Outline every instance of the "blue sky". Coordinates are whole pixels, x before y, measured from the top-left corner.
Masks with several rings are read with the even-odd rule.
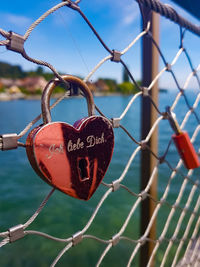
[[[77,12],[66,7],[64,7],[52,14],[33,31],[25,44],[25,48],[28,55],[35,58],[47,61],[53,65],[57,70],[67,74],[80,75],[84,78],[90,72],[99,61],[109,54],[100,44],[89,28]],[[137,3],[132,0],[82,0],[80,6],[82,10],[91,22],[110,49],[122,50],[139,34],[141,21],[140,15]],[[24,34],[32,22],[34,21],[50,8],[62,1],[55,0],[37,0],[31,1],[20,0],[12,1],[11,5],[9,1],[2,1],[0,12],[0,28],[8,31],[11,30],[20,34]],[[179,42],[179,27],[168,20],[162,18],[160,30],[160,44],[168,62],[172,60],[178,50]],[[136,80],[141,78],[141,45],[140,40],[136,45],[129,50],[123,57],[123,59],[127,64]],[[121,64],[106,62],[90,80],[95,80],[99,77],[105,77],[114,78],[121,82],[122,70]],[[0,60],[14,64],[20,64],[24,70],[36,69],[36,65],[25,60],[18,54],[8,51],[4,47],[0,47]],[[188,32],[185,39],[185,43],[192,58],[195,67],[200,63],[200,38]],[[188,65],[182,55],[174,68],[179,78],[180,84],[183,84],[189,71]],[[183,10],[170,1],[165,1],[165,3],[172,5],[180,14],[196,24],[199,22]],[[166,73],[160,81],[160,86],[171,88],[175,87],[175,83]],[[195,81],[192,81],[190,87],[196,87]],[[164,67],[161,61],[160,68]]]

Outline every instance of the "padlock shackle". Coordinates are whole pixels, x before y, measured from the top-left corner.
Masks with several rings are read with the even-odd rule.
[[[52,121],[51,117],[50,108],[50,98],[53,91],[58,84],[62,82],[56,78],[56,79],[50,81],[46,86],[43,92],[41,102],[42,116],[44,124],[50,123]],[[85,83],[80,79],[74,76],[66,75],[62,76],[62,77],[65,81],[71,83],[69,84],[74,84],[78,86],[78,87],[84,94],[86,98],[88,107],[88,114],[89,116],[93,116],[94,115],[95,107],[92,93],[91,92],[86,83]]]
[[[166,111],[168,118],[169,122],[173,131],[177,134],[175,135],[179,135],[181,132],[180,126],[179,125],[176,119],[176,117],[175,113],[172,112],[170,107],[168,106],[166,107]]]

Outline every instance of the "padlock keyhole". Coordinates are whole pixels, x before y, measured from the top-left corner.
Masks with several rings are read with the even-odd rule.
[[[85,181],[89,179],[88,166],[88,162],[87,160],[83,158],[84,159],[80,159],[78,164],[79,168],[79,175],[81,179],[81,181]]]

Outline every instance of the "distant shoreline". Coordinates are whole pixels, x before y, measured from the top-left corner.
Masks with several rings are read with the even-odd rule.
[[[17,100],[39,100],[41,99],[41,95],[34,95],[16,94],[12,94],[0,93],[0,102],[3,102]],[[94,97],[109,96],[121,96],[124,94],[118,93],[96,93],[95,92]],[[61,93],[56,93],[58,94],[54,94],[50,97],[53,99],[61,97],[65,94]],[[80,97],[82,96],[76,95],[70,96],[72,97]]]
[[[4,93],[0,93],[0,102],[3,102],[17,100],[39,100],[41,99],[41,95],[26,95],[21,93],[13,94]],[[103,93],[99,92],[95,92],[94,95],[94,97],[112,96],[129,96],[132,94],[124,94],[116,92],[109,92]],[[58,94],[53,94],[51,98],[53,99],[58,98],[64,95],[62,94],[64,93],[56,93]],[[160,89],[160,93],[167,93],[167,90],[165,89]],[[79,97],[78,95],[74,95],[71,97]]]

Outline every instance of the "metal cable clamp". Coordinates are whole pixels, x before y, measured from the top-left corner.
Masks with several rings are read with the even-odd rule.
[[[18,224],[20,225],[17,225],[9,229],[9,235],[10,243],[17,241],[19,239],[23,238],[25,236],[24,229],[22,224]]]
[[[17,52],[21,54],[24,52],[24,44],[25,40],[23,36],[18,34],[11,31],[10,32],[10,37],[8,38],[9,40],[8,46],[7,44],[6,46],[8,50],[13,50],[11,51]]]
[[[18,135],[14,133],[15,134],[11,133],[13,134],[6,134],[0,135],[0,150],[6,151],[5,150],[17,149],[18,145]]]
[[[83,238],[83,235],[81,231],[80,231],[76,233],[72,236],[72,240],[73,246],[74,246],[81,242]]]
[[[112,50],[112,56],[111,61],[112,61],[117,63],[121,61],[121,54],[122,56],[121,52],[120,52],[116,50]]]
[[[113,128],[119,128],[120,127],[120,123],[121,119],[119,118],[112,118],[111,120]]]

